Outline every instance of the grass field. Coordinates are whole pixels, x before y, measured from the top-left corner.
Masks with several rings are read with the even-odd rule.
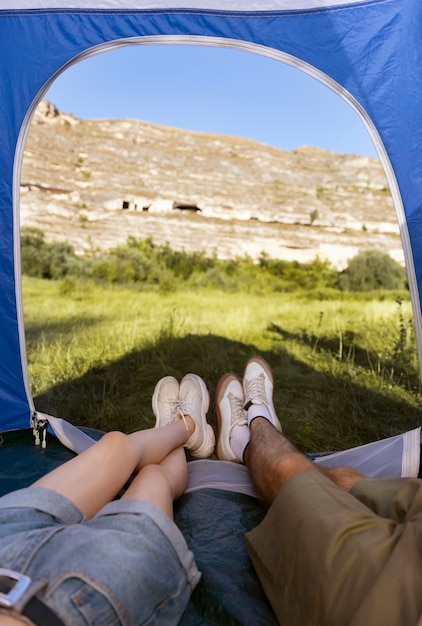
[[[224,292],[210,289],[164,293],[119,287],[102,287],[88,281],[69,286],[66,282],[23,277],[25,323],[30,382],[37,410],[68,419],[75,424],[104,430],[119,429],[127,432],[154,425],[151,398],[156,382],[169,373],[180,379],[189,371],[202,375],[211,393],[209,420],[215,427],[214,392],[219,377],[229,370],[241,377],[246,359],[260,353],[273,367],[275,382],[275,405],[284,429],[303,451],[323,451],[345,448],[401,432],[422,424],[422,399],[410,303],[407,295],[381,293],[363,296],[340,293],[329,301],[306,292],[256,294]]]

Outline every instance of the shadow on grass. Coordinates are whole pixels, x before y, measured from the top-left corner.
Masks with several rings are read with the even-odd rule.
[[[341,345],[339,338],[329,338],[309,333],[295,333],[286,330],[275,324],[269,324],[268,330],[278,335],[282,338],[292,340],[307,346],[317,354],[321,351],[327,352],[335,359],[344,361],[354,367],[361,367],[370,372],[381,371],[388,380],[397,384],[405,382],[408,388],[418,392],[420,386],[419,375],[410,364],[406,363],[407,359],[405,354],[398,354],[396,359],[386,356],[382,358],[376,353],[360,347],[355,342],[355,336],[353,332],[347,331],[341,336]]]
[[[49,321],[48,322],[42,321],[38,323],[25,323],[25,336],[28,347],[38,341],[43,337],[50,337],[54,338],[60,335],[67,335],[72,336],[78,328],[98,325],[104,319],[102,316],[92,317],[75,317],[55,322]]]
[[[303,451],[321,451],[343,449],[399,433],[422,424],[422,410],[388,391],[382,393],[355,384],[351,379],[320,372],[294,358],[279,346],[267,352],[258,351],[255,346],[212,335],[190,335],[180,338],[163,335],[153,347],[128,353],[123,358],[99,368],[93,368],[80,378],[56,385],[34,399],[37,410],[67,419],[77,425],[108,431],[118,429],[127,432],[155,425],[150,400],[157,382],[164,375],[174,375],[179,381],[187,372],[193,372],[203,377],[209,389],[211,398],[208,419],[216,431],[214,400],[215,389],[220,376],[230,370],[241,378],[246,361],[253,355],[261,354],[273,368],[275,384],[274,402],[284,430]]]

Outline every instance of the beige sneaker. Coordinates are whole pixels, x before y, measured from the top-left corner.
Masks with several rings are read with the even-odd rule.
[[[155,427],[162,427],[174,422],[176,419],[180,419],[179,406],[179,384],[176,378],[172,376],[165,376],[156,385],[152,398],[152,406],[153,412],[156,418],[156,422]]]
[[[179,399],[180,403],[178,409],[182,417],[189,414],[195,422],[195,430],[184,446],[191,451],[192,456],[199,458],[207,458],[213,453],[215,442],[215,437],[213,429],[206,421],[206,416],[209,406],[209,393],[205,383],[202,378],[195,374],[190,373],[185,375],[180,384]]]
[[[217,455],[220,460],[243,462],[236,455],[230,445],[230,438],[234,427],[239,426],[247,426],[247,415],[243,409],[244,401],[244,397],[242,385],[238,379],[232,374],[226,374],[218,381],[216,392],[216,409],[218,424],[217,449]]]
[[[277,430],[282,431],[280,422],[276,414],[272,399],[273,393],[273,375],[270,365],[261,357],[257,356],[250,359],[247,363],[245,368],[243,380],[244,402],[244,410],[246,411],[253,405],[262,406],[266,408],[265,415]]]

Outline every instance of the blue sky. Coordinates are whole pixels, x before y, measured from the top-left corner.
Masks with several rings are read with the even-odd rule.
[[[245,137],[286,150],[292,150],[304,144],[337,152],[376,156],[375,148],[361,120],[348,104],[326,87],[302,72],[272,59],[239,50],[182,45],[144,45],[125,47],[92,57],[71,67],[58,77],[45,96],[61,110],[83,118],[132,118],[185,129]]]

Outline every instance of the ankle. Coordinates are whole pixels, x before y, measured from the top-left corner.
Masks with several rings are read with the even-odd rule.
[[[176,420],[172,425],[178,432],[183,439],[181,445],[185,445],[186,442],[191,436],[195,430],[195,423],[192,417],[188,413],[183,415],[179,415]]]
[[[263,405],[251,405],[247,412],[247,418],[249,427],[253,419],[260,418],[264,418],[271,423],[271,417],[270,413],[267,408]]]
[[[188,437],[190,437],[193,433],[194,432],[196,427],[194,419],[188,414],[184,416],[185,425],[184,423],[184,425],[187,432]]]
[[[272,424],[265,416],[260,415],[252,416],[254,417],[248,415],[248,426],[251,432],[256,429],[256,430],[261,429],[266,429],[269,427],[274,428]]]

